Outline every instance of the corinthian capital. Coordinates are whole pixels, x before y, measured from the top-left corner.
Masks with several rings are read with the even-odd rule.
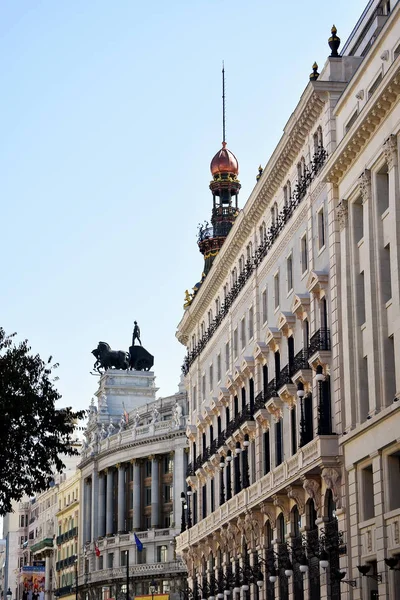
[[[391,134],[383,144],[383,149],[386,161],[388,165],[389,170],[397,164],[398,159],[398,155],[397,136]]]
[[[363,203],[371,199],[371,174],[370,170],[366,169],[365,169],[361,176],[359,178],[360,193],[361,193]]]

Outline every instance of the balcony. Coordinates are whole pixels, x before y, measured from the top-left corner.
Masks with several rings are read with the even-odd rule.
[[[77,536],[78,534],[78,527],[74,527],[68,531],[58,536],[57,535],[56,542],[57,546],[58,546],[71,539]]]
[[[35,544],[31,547],[31,551],[33,554],[47,550],[53,550],[53,539],[51,538],[46,538]]]
[[[331,351],[330,338],[330,330],[325,328],[321,328],[312,335],[309,342],[308,355],[310,356],[319,351]]]
[[[315,468],[323,464],[336,464],[338,453],[338,436],[333,435],[329,436],[317,437],[302,448],[293,456],[248,487],[242,490],[189,530],[177,537],[177,546],[176,550],[179,554],[184,548],[198,544],[201,540],[233,519],[237,518],[243,512],[257,506],[261,502],[273,496],[289,485],[296,485],[296,481],[302,486],[301,477]]]
[[[74,587],[70,585],[68,586],[64,586],[55,591],[55,596],[64,597],[62,596],[70,595],[72,592],[74,588]]]
[[[159,576],[168,578],[168,575],[174,575],[178,573],[186,573],[186,567],[184,562],[176,560],[176,561],[145,564],[139,564],[129,567],[129,577],[140,578],[156,577]],[[126,579],[127,573],[126,567],[114,567],[89,573],[79,576],[77,585],[82,586],[87,584],[91,585],[100,582],[113,582],[120,580],[123,584]]]

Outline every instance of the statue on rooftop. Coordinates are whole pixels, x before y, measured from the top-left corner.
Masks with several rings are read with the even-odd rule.
[[[92,351],[92,353],[96,359],[94,366],[94,370],[101,374],[108,369],[112,368],[126,370],[129,368],[129,356],[127,352],[123,351],[116,351],[112,350],[108,343],[103,342],[99,342],[97,348]],[[103,371],[99,370],[103,368]]]

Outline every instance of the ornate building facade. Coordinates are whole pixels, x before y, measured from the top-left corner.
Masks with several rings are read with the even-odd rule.
[[[191,417],[186,433],[190,441],[186,530],[178,539],[177,550],[188,564],[190,589],[196,600],[240,593],[242,598],[293,600],[400,598],[399,564],[400,554],[400,445],[400,360],[399,207],[398,136],[400,129],[400,4],[371,0],[339,55],[340,41],[334,26],[329,41],[331,53],[319,75],[317,64],[279,142],[245,204],[238,214],[194,295],[187,299],[177,335],[188,351],[183,367]],[[223,162],[223,176],[236,181],[240,167],[228,156]],[[204,229],[200,230],[199,249],[204,253]],[[212,171],[213,181],[222,174]]]
[[[176,559],[174,539],[181,529],[182,504],[181,495],[185,487],[185,476],[187,465],[187,439],[185,434],[187,415],[187,394],[181,384],[179,393],[169,397],[156,399],[155,378],[153,372],[108,370],[101,378],[97,396],[97,405],[92,403],[80,465],[81,475],[80,555],[79,568],[79,592],[82,598],[105,600],[126,592],[127,565],[130,582],[130,593],[136,596],[147,595],[152,586],[154,593],[164,593],[176,597],[183,587],[186,571],[184,563]],[[144,547],[140,552],[135,541],[135,534]]]

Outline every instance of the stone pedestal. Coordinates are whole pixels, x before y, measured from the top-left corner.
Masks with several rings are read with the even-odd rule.
[[[155,376],[153,371],[131,371],[110,369],[101,376],[98,389],[95,395],[98,400],[98,411],[97,416],[99,423],[109,424],[110,417],[115,421],[119,420],[124,412],[130,413],[134,409],[156,400],[156,393],[159,389],[155,387]]]

